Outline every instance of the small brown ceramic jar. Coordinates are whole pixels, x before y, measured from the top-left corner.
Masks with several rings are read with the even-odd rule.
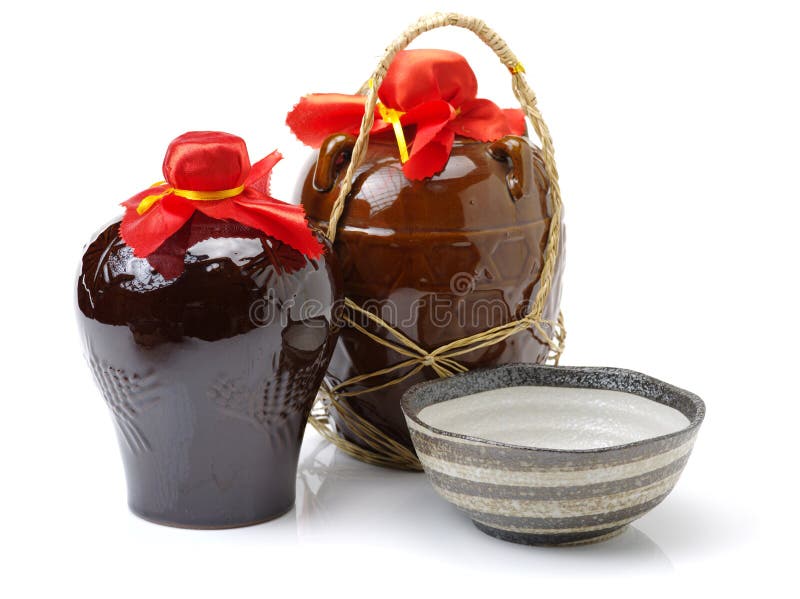
[[[378,316],[427,351],[526,316],[538,289],[552,211],[548,195],[549,187],[540,153],[525,137],[508,136],[490,143],[457,138],[445,169],[430,179],[411,181],[404,176],[393,137],[372,136],[363,165],[358,168],[333,247],[342,264],[346,296]],[[417,382],[438,377],[430,367],[400,382],[375,391],[364,391],[393,381],[411,371],[411,367],[367,380],[346,388],[358,394],[344,399],[354,411],[394,439],[411,448],[411,441],[398,403],[404,391]],[[302,201],[313,224],[325,229],[355,139],[339,133],[328,138],[310,163],[300,189]],[[372,373],[403,361],[405,357],[349,327],[343,330],[328,371],[328,382],[333,386],[357,376]],[[532,327],[501,342],[458,356],[458,362],[469,369],[511,362],[543,362],[549,350]],[[542,318],[557,320],[564,246],[562,240],[553,283]],[[372,333],[392,342],[392,335],[368,321],[360,323]],[[360,442],[342,421],[336,423],[350,441]]]
[[[335,313],[343,288],[329,245],[324,256],[313,260],[259,231],[241,225],[210,219],[198,213],[184,226],[204,229],[201,240],[186,251],[184,273],[173,279],[165,279],[144,259],[137,258],[119,236],[119,223],[113,223],[95,237],[85,251],[77,283],[78,318],[87,358],[114,418],[127,477],[130,509],[143,518],[170,525],[198,528],[220,528],[252,524],[279,516],[293,507],[297,459],[308,414],[336,343]]]

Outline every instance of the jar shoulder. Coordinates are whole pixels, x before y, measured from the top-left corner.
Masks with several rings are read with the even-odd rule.
[[[406,178],[395,146],[388,143],[370,143],[364,161],[357,169],[342,221],[340,226],[389,232],[448,231],[469,231],[499,229],[520,224],[542,222],[550,217],[549,184],[539,150],[525,138],[512,138],[504,149],[489,142],[475,142],[455,144],[444,169],[433,177],[417,181]],[[325,155],[315,151],[305,168],[305,175],[299,182],[297,192],[313,221],[325,225],[340,189],[347,157],[336,158]]]
[[[295,305],[313,301],[318,316],[329,317],[333,306],[341,295],[341,278],[329,248],[320,259],[310,260],[289,246],[254,230],[231,231],[222,220],[218,229],[207,230],[208,236],[190,247],[176,259],[183,260],[183,269],[178,276],[166,278],[152,265],[158,260],[138,257],[119,235],[120,221],[115,221],[97,233],[85,249],[76,281],[78,313],[84,317],[107,324],[128,326],[135,332],[156,331],[155,337],[175,340],[186,336],[209,340],[223,338],[246,332],[264,324],[253,317],[254,310],[268,302],[278,310],[288,312],[287,319],[301,313]]]

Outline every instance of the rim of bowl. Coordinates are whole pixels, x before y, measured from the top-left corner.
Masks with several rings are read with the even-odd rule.
[[[401,398],[401,408],[405,416],[425,429],[442,436],[459,439],[501,448],[565,454],[584,454],[606,452],[635,447],[683,435],[698,428],[704,419],[706,410],[705,404],[701,398],[693,393],[637,371],[613,367],[575,366],[555,366],[527,363],[511,363],[498,366],[472,370],[446,378],[418,383],[407,390]],[[599,385],[580,386],[548,382],[540,384],[501,385],[464,394],[459,394],[448,397],[420,406],[420,401],[424,399],[427,390],[433,387],[448,385],[457,380],[477,379],[484,373],[503,370],[520,370],[564,372],[575,374],[606,374],[618,379],[622,377],[634,377],[660,387],[665,393],[689,402],[694,409],[693,417],[688,416],[684,411],[663,401],[628,391],[624,391],[678,410],[689,420],[689,425],[671,433],[645,438],[628,443],[597,448],[571,449],[547,448],[503,442],[444,430],[430,425],[419,419],[419,412],[426,407],[476,393],[515,386],[527,386],[619,390]]]

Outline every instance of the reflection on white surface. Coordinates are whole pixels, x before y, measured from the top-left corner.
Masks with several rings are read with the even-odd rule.
[[[363,588],[384,590],[386,579],[397,581],[399,572],[448,588],[454,577],[469,586],[476,584],[498,596],[517,596],[521,585],[536,584],[539,590],[548,578],[554,581],[597,578],[668,577],[700,564],[717,563],[726,571],[732,567],[729,559],[751,559],[740,551],[744,539],[753,538],[754,518],[712,496],[690,491],[701,486],[706,472],[689,467],[674,494],[614,539],[595,544],[563,548],[533,547],[506,543],[479,532],[465,515],[436,495],[424,474],[402,472],[376,467],[353,460],[325,442],[309,427],[302,447],[298,470],[296,507],[286,515],[258,526],[215,531],[184,530],[156,525],[137,518],[122,508],[123,496],[112,497],[113,485],[98,486],[99,499],[90,503],[77,494],[70,508],[86,518],[61,518],[52,558],[70,554],[58,539],[73,539],[84,532],[86,520],[103,524],[91,530],[95,560],[106,557],[105,547],[124,547],[140,560],[146,555],[149,564],[169,564],[169,576],[174,575],[174,560],[183,559],[192,572],[197,572],[198,560],[209,568],[224,562],[228,571],[247,572],[238,583],[249,592],[263,582],[265,572],[313,572],[314,581],[354,581]],[[128,571],[129,563],[116,560],[102,571],[114,581]],[[122,476],[116,460],[108,470]],[[225,576],[226,590],[232,580]]]
[[[467,516],[437,496],[424,474],[395,471],[362,463],[338,451],[309,429],[303,446],[298,471],[297,500],[294,514],[299,542],[328,544],[355,543],[376,548],[396,549],[402,547],[411,552],[430,555],[438,553],[441,560],[459,563],[461,567],[488,569],[499,572],[525,572],[528,568],[565,570],[584,569],[595,573],[610,572],[618,567],[633,568],[648,571],[672,571],[672,562],[656,543],[633,524],[617,537],[602,543],[566,548],[531,547],[504,542],[485,535],[474,527]]]

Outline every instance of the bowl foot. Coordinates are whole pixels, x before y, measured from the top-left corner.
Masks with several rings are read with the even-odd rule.
[[[544,546],[574,546],[595,543],[610,539],[620,534],[626,529],[627,525],[614,528],[581,532],[575,532],[552,534],[524,533],[496,528],[473,520],[474,525],[483,532],[496,538],[506,541],[520,544]]]
[[[255,519],[229,522],[186,522],[173,520],[163,517],[147,515],[129,505],[130,512],[139,518],[148,522],[164,526],[176,528],[199,530],[220,530],[253,526],[274,520],[288,514],[295,506],[294,500],[286,508],[264,516]]]

